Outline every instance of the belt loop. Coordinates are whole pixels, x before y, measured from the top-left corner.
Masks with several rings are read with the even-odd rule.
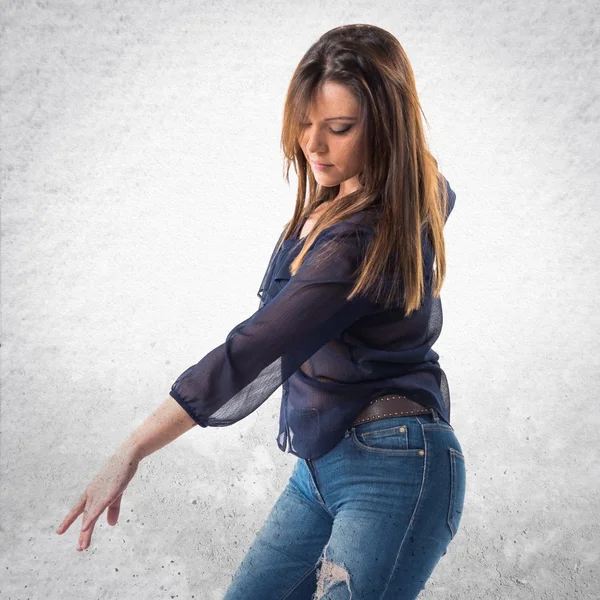
[[[432,417],[434,420],[434,422],[438,422],[439,418],[436,409],[432,407],[431,409]]]

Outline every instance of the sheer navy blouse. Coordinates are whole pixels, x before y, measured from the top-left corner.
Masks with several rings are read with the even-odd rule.
[[[260,302],[257,311],[230,331],[224,342],[182,373],[171,386],[170,394],[200,427],[222,427],[238,422],[258,408],[282,385],[282,392],[277,443],[281,450],[303,458],[316,458],[328,452],[339,442],[356,417],[370,400],[385,394],[401,394],[426,407],[434,407],[444,421],[450,423],[450,398],[447,380],[432,346],[440,335],[442,324],[441,300],[431,296],[433,249],[427,240],[424,245],[426,301],[409,318],[404,317],[402,307],[382,309],[360,294],[348,302],[346,298],[354,283],[353,275],[373,231],[364,211],[322,230],[295,276],[290,275],[289,266],[304,243],[297,237],[301,224],[277,251],[283,232],[278,239],[259,289]],[[448,195],[447,219],[454,206],[455,194],[445,179]],[[325,243],[334,245],[334,249],[328,248],[326,258],[316,255]]]

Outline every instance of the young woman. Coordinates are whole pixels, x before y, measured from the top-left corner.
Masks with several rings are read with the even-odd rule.
[[[444,225],[456,198],[427,147],[413,72],[403,49],[393,34],[371,25],[348,25],[326,32],[305,54],[293,75],[285,102],[282,141],[287,171],[292,163],[299,178],[296,206],[273,251],[259,291],[260,305],[255,313],[232,329],[224,342],[178,376],[166,401],[125,441],[87,488],[57,530],[60,535],[83,513],[78,550],[88,548],[95,523],[106,508],[108,524],[116,524],[123,493],[142,459],[194,427],[229,426],[256,410],[282,384],[278,447],[299,457],[287,485],[234,576],[225,600],[263,600],[345,598],[359,600],[416,598],[458,529],[465,495],[465,460],[451,422],[448,384],[433,347],[443,325],[440,292],[445,273]]]

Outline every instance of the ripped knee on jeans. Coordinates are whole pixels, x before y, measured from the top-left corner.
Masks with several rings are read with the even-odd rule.
[[[352,594],[350,586],[350,575],[346,569],[336,563],[325,558],[325,548],[320,568],[318,573],[317,588],[312,600],[325,600],[325,595],[335,586],[339,584],[343,584],[347,592],[344,596],[335,595],[335,600],[351,600]]]

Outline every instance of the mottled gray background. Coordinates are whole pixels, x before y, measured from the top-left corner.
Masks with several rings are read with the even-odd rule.
[[[54,529],[118,445],[166,397],[174,378],[224,340],[230,329],[257,309],[256,291],[275,240],[292,211],[296,187],[283,182],[279,139],[284,94],[295,66],[318,36],[337,25],[358,22],[380,25],[397,36],[412,61],[435,155],[458,197],[447,227],[448,274],[443,293],[445,325],[436,348],[449,380],[453,404],[452,421],[467,458],[467,494],[462,526],[420,597],[424,599],[591,599],[599,596],[599,356],[598,200],[599,44],[598,10],[594,2],[431,2],[323,2],[61,1],[14,2],[2,1],[2,232],[1,525],[0,596],[9,599],[221,598],[234,571],[290,475],[295,457],[281,453],[275,444],[280,391],[241,423],[222,429],[195,428],[143,462],[124,496],[119,524],[112,529],[101,516],[88,551],[76,553],[80,519],[61,537]]]

